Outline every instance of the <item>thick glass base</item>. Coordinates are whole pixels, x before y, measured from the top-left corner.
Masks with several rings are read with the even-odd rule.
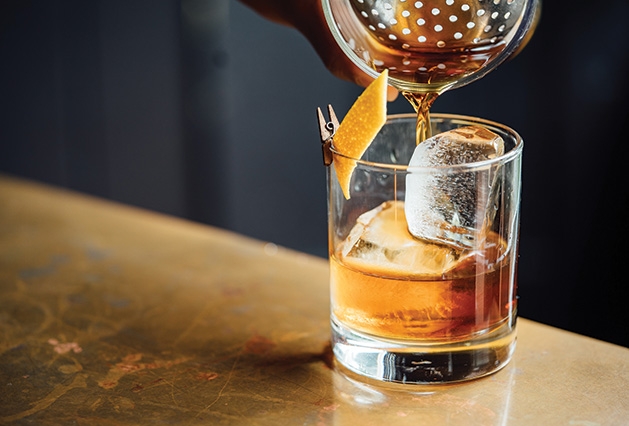
[[[371,336],[356,332],[342,325],[332,315],[332,346],[335,357],[340,364],[354,373],[381,381],[411,384],[441,384],[465,381],[482,377],[495,372],[506,366],[513,354],[516,342],[515,317],[498,328],[473,339],[454,343],[424,344],[416,342],[400,342],[376,339]]]

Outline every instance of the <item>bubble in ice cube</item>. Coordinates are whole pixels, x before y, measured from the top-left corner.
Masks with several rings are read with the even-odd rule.
[[[492,222],[495,214],[495,201],[497,184],[495,169],[491,167],[456,168],[455,170],[439,166],[450,166],[492,159],[504,153],[504,141],[500,136],[484,128],[473,126],[469,126],[448,131],[423,141],[416,147],[409,163],[409,173],[406,178],[406,197],[405,210],[409,232],[416,237],[433,242],[447,244],[461,249],[471,248]]]

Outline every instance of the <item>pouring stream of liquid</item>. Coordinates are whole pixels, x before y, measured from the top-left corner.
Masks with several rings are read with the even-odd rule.
[[[416,143],[417,145],[432,136],[430,121],[430,108],[438,97],[440,93],[434,92],[419,93],[415,92],[402,92],[402,94],[409,102],[417,113],[416,136]]]

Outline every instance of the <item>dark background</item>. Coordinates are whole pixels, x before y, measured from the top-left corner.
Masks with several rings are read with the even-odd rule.
[[[225,228],[319,256],[327,256],[325,180],[315,118],[315,107],[331,104],[342,117],[362,89],[329,75],[306,40],[296,31],[268,22],[234,0],[30,0],[0,0],[0,173],[16,175]],[[627,110],[629,67],[628,1],[576,3],[568,0],[546,0],[539,29],[523,53],[475,83],[443,95],[432,110],[475,115],[505,123],[517,129],[525,139],[519,279],[520,315],[531,319],[629,347],[629,257],[629,180]],[[402,98],[390,105],[390,113],[412,111]]]

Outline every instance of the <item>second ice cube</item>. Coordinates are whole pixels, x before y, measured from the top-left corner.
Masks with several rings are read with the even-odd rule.
[[[433,242],[444,243],[461,249],[472,248],[492,221],[495,214],[496,177],[495,168],[489,167],[448,167],[492,159],[504,153],[504,141],[500,136],[484,128],[473,126],[468,126],[444,132],[420,143],[415,150],[409,164],[409,172],[406,178],[406,193],[405,212],[410,233],[416,237]]]

